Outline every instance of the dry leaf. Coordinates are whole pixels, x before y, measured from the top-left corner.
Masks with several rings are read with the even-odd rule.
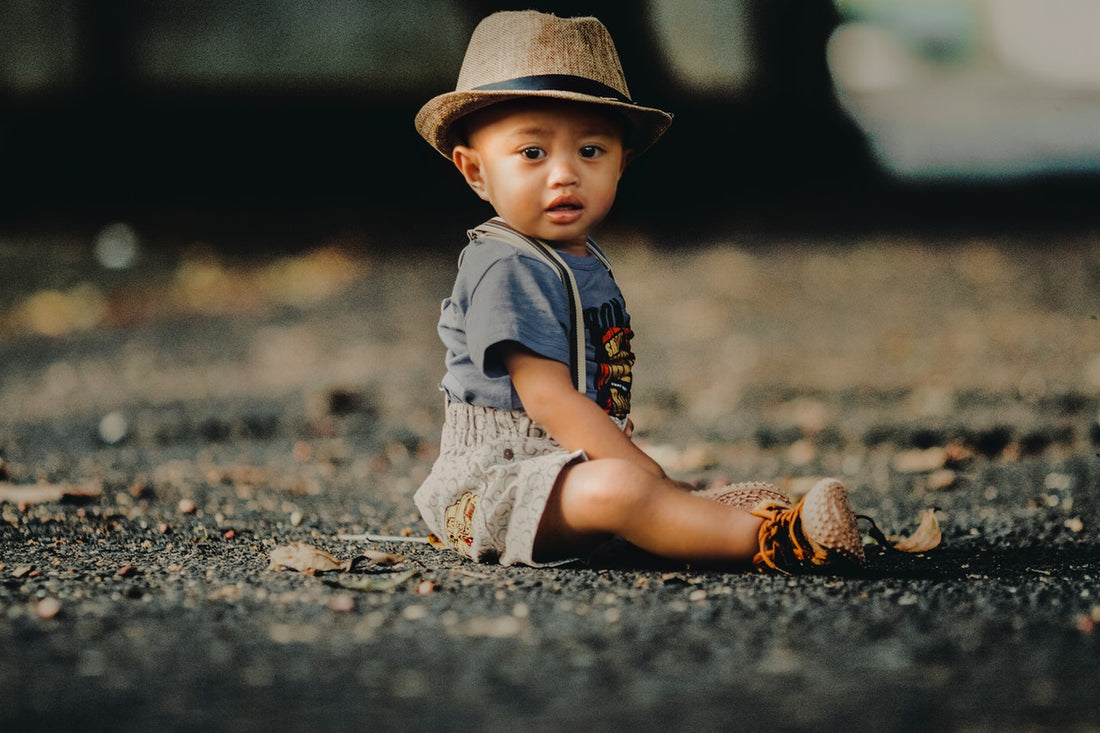
[[[403,562],[407,559],[404,555],[374,550],[365,550],[363,556],[368,561],[367,566],[391,566]]]
[[[419,575],[419,570],[414,568],[397,574],[388,576],[381,580],[376,579],[376,576],[368,576],[360,578],[350,578],[342,577],[331,580],[324,580],[325,584],[352,590],[374,592],[391,590]]]
[[[350,533],[337,534],[337,539],[346,541],[394,542],[431,544],[431,537],[427,536],[399,535],[386,535],[367,533],[352,534]]]
[[[921,522],[916,531],[907,538],[893,538],[893,548],[903,552],[914,553],[920,553],[928,551],[938,546],[942,539],[942,534],[933,509],[928,509],[923,512]]]
[[[349,571],[354,563],[355,559],[343,561],[320,549],[300,541],[293,544],[276,547],[271,552],[269,570],[278,570],[285,567],[311,575],[336,570]]]

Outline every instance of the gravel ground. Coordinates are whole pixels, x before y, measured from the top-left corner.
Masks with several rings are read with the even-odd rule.
[[[869,546],[871,564],[859,574],[790,577],[709,571],[660,561],[614,542],[586,562],[553,570],[474,565],[414,540],[424,534],[410,497],[434,457],[440,413],[435,315],[452,277],[455,252],[417,248],[400,260],[362,231],[306,242],[286,252],[229,256],[223,242],[170,244],[145,234],[141,259],[110,270],[97,263],[89,236],[9,237],[0,241],[0,263],[10,284],[0,295],[0,718],[4,730],[178,730],[618,729],[1088,731],[1100,725],[1100,320],[1100,236],[1071,232],[1037,242],[1003,236],[871,235],[803,238],[736,232],[668,245],[658,236],[623,229],[604,235],[639,331],[635,406],[638,440],[677,476],[701,483],[766,478],[797,494],[826,474],[843,478],[857,507],[891,535],[911,534],[925,509],[935,507],[945,541],[928,554],[896,554]],[[345,561],[379,549],[404,558],[313,575],[269,567],[274,548],[305,542]]]

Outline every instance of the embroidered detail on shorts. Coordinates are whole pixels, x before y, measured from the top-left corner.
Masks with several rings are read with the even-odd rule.
[[[458,502],[447,507],[445,511],[445,530],[452,546],[460,553],[468,557],[472,557],[473,531],[473,518],[479,502],[480,497],[472,492],[466,492],[460,497]]]

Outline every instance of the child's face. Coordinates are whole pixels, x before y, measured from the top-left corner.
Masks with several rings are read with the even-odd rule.
[[[468,146],[456,146],[453,160],[473,190],[491,204],[499,215],[514,228],[527,235],[583,251],[589,231],[606,216],[612,205],[627,155],[622,143],[622,127],[612,117],[586,105],[546,101],[529,104],[491,107],[475,115],[468,127]]]

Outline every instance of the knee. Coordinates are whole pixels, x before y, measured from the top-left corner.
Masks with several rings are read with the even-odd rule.
[[[637,512],[648,495],[648,488],[655,478],[626,460],[607,458],[576,465],[567,482],[569,486],[564,493],[568,495],[570,502],[597,516],[605,517],[613,522]]]

